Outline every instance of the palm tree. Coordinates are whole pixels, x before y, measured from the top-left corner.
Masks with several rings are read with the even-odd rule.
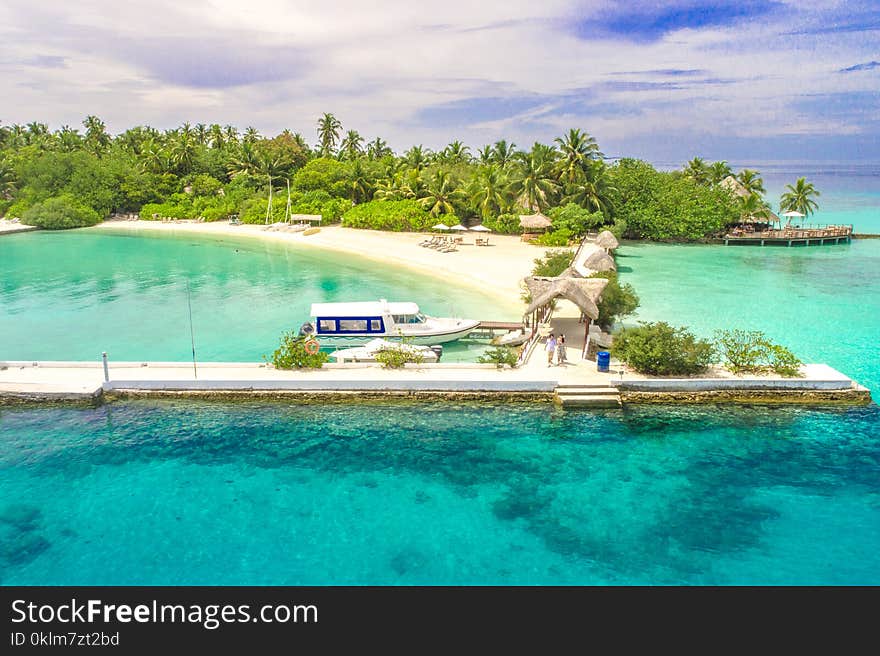
[[[60,130],[56,133],[56,137],[58,144],[60,150],[64,152],[72,152],[80,149],[82,145],[82,138],[78,131],[67,125],[63,125]]]
[[[420,171],[427,166],[428,153],[421,144],[412,147],[404,153],[404,158],[408,166],[417,170]]]
[[[494,160],[494,148],[490,145],[486,145],[477,151],[477,159],[481,165],[487,165],[491,164]]]
[[[362,145],[364,141],[363,137],[355,130],[348,130],[340,145],[340,151],[345,154],[347,158],[353,160],[359,158],[363,153],[363,149]]]
[[[209,138],[209,131],[207,126],[203,123],[198,123],[195,127],[194,131],[196,142],[200,145],[207,145]]]
[[[493,154],[492,161],[500,166],[500,167],[505,168],[514,162],[516,154],[516,143],[509,143],[503,139],[496,142],[493,147]]]
[[[172,158],[169,152],[163,146],[158,137],[151,137],[143,143],[140,159],[141,167],[144,171],[155,173],[169,173],[174,168]]]
[[[347,180],[347,185],[350,196],[353,203],[362,203],[370,200],[372,192],[372,187],[368,178],[367,173],[360,159],[355,159]]]
[[[701,157],[696,157],[687,163],[683,170],[683,174],[687,177],[693,180],[699,184],[705,184],[709,178],[709,167]]]
[[[737,176],[738,180],[745,189],[752,194],[762,194],[766,193],[763,183],[763,180],[757,171],[749,169],[743,169]]]
[[[449,173],[439,168],[426,188],[426,194],[420,201],[433,217],[443,214],[455,214],[454,201],[460,200],[464,195],[462,191],[457,188]]]
[[[227,144],[234,144],[238,143],[239,138],[239,134],[237,129],[232,125],[225,125],[223,131],[225,136],[225,140]]]
[[[257,175],[260,168],[260,157],[253,145],[247,142],[243,142],[229,160],[227,167],[231,176],[234,177],[241,175]]]
[[[594,137],[578,129],[571,129],[567,135],[554,140],[559,146],[562,156],[559,166],[559,174],[560,180],[566,183],[573,183],[582,178],[588,162],[603,156]]]
[[[732,174],[732,170],[726,161],[716,161],[711,164],[709,168],[709,174],[710,182],[715,186]]]
[[[378,137],[375,138],[375,139],[367,144],[366,150],[369,159],[373,160],[377,160],[389,155],[393,155],[392,149],[388,146],[386,141]]]
[[[780,207],[782,211],[796,211],[808,216],[812,215],[818,208],[818,203],[813,199],[821,195],[819,191],[817,191],[812,183],[807,183],[805,178],[801,177],[796,181],[795,185],[786,185],[787,190],[781,197]]]
[[[544,211],[549,205],[551,199],[558,189],[558,185],[552,174],[552,161],[542,150],[535,148],[542,145],[536,143],[531,152],[522,154],[514,173],[511,185],[511,190],[518,203],[526,207],[531,211]]]
[[[332,155],[337,143],[342,126],[341,122],[331,113],[324,113],[319,119],[317,123],[317,130],[320,146],[321,155],[325,157]]]
[[[471,202],[476,206],[483,218],[485,218],[502,213],[508,208],[510,199],[510,186],[502,170],[496,164],[478,169],[468,187]]]
[[[607,172],[607,168],[601,160],[596,160],[588,163],[585,169],[583,177],[566,186],[566,200],[574,202],[591,211],[601,211],[605,216],[610,218],[612,209],[611,196],[617,191],[610,183]]]
[[[242,142],[252,144],[257,142],[261,137],[258,131],[252,125],[246,128],[242,138]]]
[[[762,219],[769,220],[771,217],[771,212],[769,207],[757,193],[751,193],[747,196],[740,197],[739,204],[741,219],[744,222],[752,222],[756,219]]]
[[[465,145],[459,140],[455,140],[448,145],[444,150],[442,154],[444,161],[450,164],[466,163],[472,160],[469,150],[469,147]]]
[[[7,200],[11,200],[17,187],[15,173],[11,163],[3,159],[0,159],[0,198]]]
[[[50,135],[47,124],[36,122],[32,122],[27,125],[25,138],[28,145],[46,146]]]
[[[109,145],[110,141],[110,137],[106,130],[105,124],[96,116],[90,115],[83,120],[83,125],[86,129],[86,133],[85,138],[88,145],[94,152],[102,149]]]
[[[215,123],[210,126],[208,136],[208,142],[213,149],[220,149],[224,147],[226,143],[226,136],[223,129],[220,125]]]
[[[185,124],[184,129],[181,129],[169,145],[169,150],[173,163],[178,167],[181,172],[185,174],[190,172],[196,152],[197,145],[194,133],[189,127],[189,124]]]

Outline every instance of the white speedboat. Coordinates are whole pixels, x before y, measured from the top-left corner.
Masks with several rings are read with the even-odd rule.
[[[311,320],[300,327],[300,335],[315,337],[321,347],[344,347],[362,344],[377,338],[392,339],[406,337],[411,344],[428,346],[449,342],[463,338],[475,329],[480,322],[475,320],[433,317],[423,314],[416,303],[406,302],[392,302],[382,299],[376,302],[328,303],[313,303],[310,312]]]

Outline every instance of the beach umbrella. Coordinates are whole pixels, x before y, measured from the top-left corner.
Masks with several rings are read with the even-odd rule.
[[[466,231],[469,229],[461,224],[456,224],[458,225],[453,226],[449,229],[459,231]]]
[[[451,228],[443,223],[438,223],[440,224],[434,225],[432,229],[437,230],[445,231],[450,229]]]
[[[492,232],[491,229],[490,229],[486,227],[481,224],[473,226],[469,229],[470,231],[481,232]]]

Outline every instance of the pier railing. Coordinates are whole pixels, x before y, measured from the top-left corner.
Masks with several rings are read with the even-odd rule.
[[[836,243],[850,240],[853,233],[853,225],[816,225],[809,224],[795,227],[790,226],[777,229],[771,229],[758,231],[740,228],[732,229],[724,237],[725,244],[731,241],[742,243],[746,242],[765,243],[809,243],[815,241],[822,243],[826,240],[830,240]]]

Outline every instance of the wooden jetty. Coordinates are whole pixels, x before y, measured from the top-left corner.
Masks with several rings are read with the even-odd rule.
[[[723,239],[725,245],[779,245],[788,246],[803,245],[808,246],[812,244],[823,245],[828,244],[849,243],[853,235],[853,225],[827,225],[825,226],[808,226],[796,228],[790,227],[769,230],[755,231],[744,229],[735,229],[726,234]]]
[[[491,338],[495,336],[496,332],[501,332],[506,333],[515,330],[520,330],[524,329],[524,325],[522,321],[518,322],[508,321],[481,321],[471,334],[471,336],[481,338]]]

